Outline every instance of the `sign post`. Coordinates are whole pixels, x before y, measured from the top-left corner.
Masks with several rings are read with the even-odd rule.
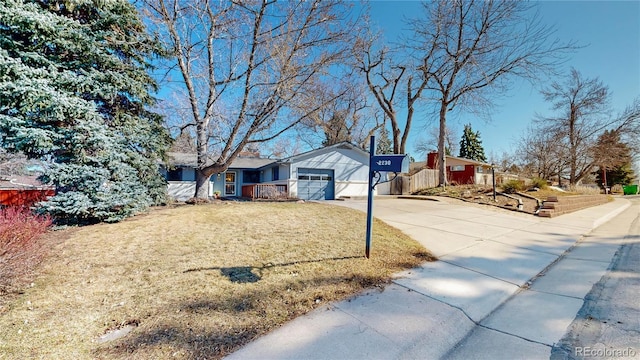
[[[493,201],[496,202],[496,185],[495,170],[495,166],[492,162],[491,167],[492,165],[492,177],[493,195]]]
[[[370,152],[369,167],[368,194],[367,199],[367,220],[366,237],[365,254],[366,258],[370,258],[370,253],[372,233],[373,211],[373,193],[375,186],[381,183],[381,176],[380,172],[394,172],[397,177],[397,173],[405,173],[409,171],[409,160],[408,156],[403,154],[387,155],[375,155],[375,136],[371,136],[370,141],[369,154]],[[377,174],[377,180],[374,184],[374,179],[376,179]],[[388,180],[383,182],[388,182]]]
[[[373,184],[374,176],[374,172],[372,169],[372,165],[374,161],[375,153],[375,136],[371,136],[370,141],[370,146],[369,151],[370,155],[369,164],[368,190],[367,203],[367,212],[366,235],[365,255],[368,260],[370,257],[370,250],[372,234],[373,207],[373,192],[375,185]]]

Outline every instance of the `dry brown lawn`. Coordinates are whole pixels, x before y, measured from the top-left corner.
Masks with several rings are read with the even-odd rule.
[[[68,238],[55,246],[50,257],[44,261],[33,283],[0,309],[0,359],[44,358],[49,359],[163,359],[167,358],[188,359],[219,358],[257,337],[304,313],[333,301],[348,298],[366,288],[387,283],[393,273],[432,259],[427,250],[395,229],[375,221],[371,260],[364,258],[365,215],[350,209],[315,203],[226,203],[158,209],[117,224],[101,224],[68,231]],[[130,329],[128,335],[115,339],[109,337]]]

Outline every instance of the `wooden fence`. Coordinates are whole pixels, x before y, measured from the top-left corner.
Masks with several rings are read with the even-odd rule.
[[[424,169],[411,176],[405,175],[400,175],[391,183],[390,192],[393,195],[403,195],[410,194],[419,190],[438,186],[438,177],[439,171],[434,169]]]
[[[5,206],[31,206],[38,202],[47,200],[47,198],[55,195],[55,189],[0,189],[0,205]]]

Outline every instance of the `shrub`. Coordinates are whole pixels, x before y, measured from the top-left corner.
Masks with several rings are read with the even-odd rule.
[[[26,273],[41,260],[43,253],[42,248],[37,240],[39,236],[45,233],[52,223],[50,217],[35,215],[28,208],[16,206],[0,209],[0,294],[6,291],[12,284],[16,278]]]
[[[46,232],[52,222],[49,216],[34,215],[28,208],[16,206],[12,206],[0,210],[0,255],[16,245],[27,243],[34,238]]]
[[[618,184],[616,184],[611,187],[611,193],[620,194],[624,193],[623,192],[623,188],[622,185]]]
[[[569,191],[575,193],[583,195],[596,195],[601,194],[601,189],[595,186],[575,185],[569,187]]]
[[[264,186],[260,192],[259,195],[260,198],[269,199],[286,199],[288,196],[287,192],[281,191],[274,185],[275,186]]]
[[[548,186],[547,181],[541,178],[536,178],[538,177],[531,179],[531,183],[530,185],[531,187],[535,187],[539,189],[546,189]]]
[[[509,180],[501,186],[503,192],[508,193],[516,193],[516,192],[524,190],[524,185],[522,181],[516,180]]]

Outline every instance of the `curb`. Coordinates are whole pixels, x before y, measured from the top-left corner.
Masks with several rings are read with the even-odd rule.
[[[631,202],[625,199],[619,199],[625,201],[625,204],[622,205],[608,213],[597,219],[593,221],[593,229],[597,228],[603,224],[609,221],[624,211],[631,206]]]
[[[397,199],[401,199],[418,200],[433,201],[437,202],[441,202],[442,201],[436,198],[425,196],[413,196],[415,195],[409,196],[405,195],[401,195],[397,197]]]

